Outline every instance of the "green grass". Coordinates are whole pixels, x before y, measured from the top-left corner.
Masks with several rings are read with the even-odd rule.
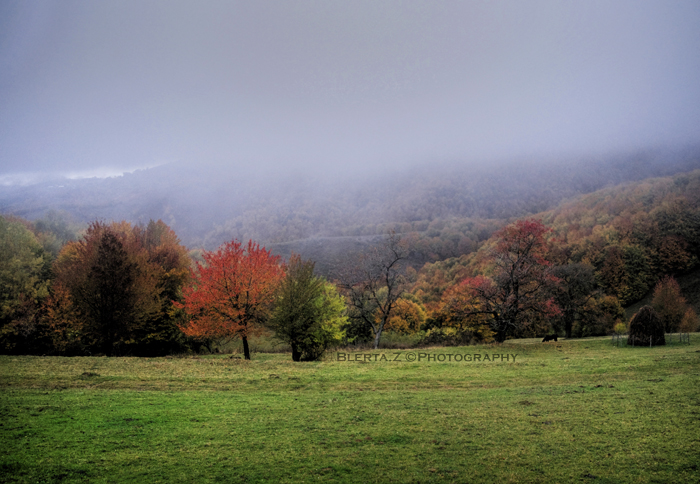
[[[407,349],[417,347],[425,335],[423,331],[411,334],[403,334],[390,331],[384,331],[380,343],[380,349]],[[272,353],[291,353],[291,347],[287,344],[282,342],[271,333],[262,335],[250,336],[249,341],[251,352]],[[236,339],[220,343],[215,345],[214,352],[219,353],[243,355],[243,345],[241,339]],[[365,343],[356,345],[355,350],[372,348],[374,341],[369,341]]]
[[[383,350],[366,352],[401,361],[341,362],[335,353],[324,362],[294,364],[288,354],[255,354],[252,362],[223,356],[175,358],[35,357],[0,356],[0,482],[64,483],[75,482],[232,482],[582,482],[599,483],[640,482],[697,482],[700,478],[700,335],[694,334],[689,344],[649,348],[614,347],[606,337],[544,344],[528,339],[497,345],[403,351]],[[470,362],[406,361],[410,354],[421,355],[476,354],[516,354],[515,360]]]

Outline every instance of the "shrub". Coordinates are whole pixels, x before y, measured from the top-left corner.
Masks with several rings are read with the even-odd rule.
[[[689,307],[685,312],[679,327],[679,331],[683,333],[688,333],[697,331],[700,325],[700,321],[697,315],[693,309]]]
[[[469,330],[461,330],[451,327],[444,327],[440,328],[433,328],[426,332],[424,336],[419,343],[420,346],[463,346],[479,342],[484,342],[485,338],[480,333]],[[489,341],[494,339],[490,336]]]
[[[420,331],[419,332],[406,334],[392,331],[388,331],[383,334],[379,347],[383,349],[407,349],[416,347],[422,340],[424,333]]]

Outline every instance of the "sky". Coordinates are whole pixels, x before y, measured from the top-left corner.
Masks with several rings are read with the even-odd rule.
[[[9,179],[51,172],[71,176],[110,174],[172,162],[230,167],[344,168],[361,170],[435,162],[481,163],[506,157],[593,153],[700,143],[700,4],[697,0],[469,1],[298,0],[154,1],[3,0],[0,4],[0,176]]]

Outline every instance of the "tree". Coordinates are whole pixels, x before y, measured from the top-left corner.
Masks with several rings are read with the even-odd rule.
[[[141,307],[136,288],[137,267],[135,262],[130,260],[123,243],[116,234],[106,229],[100,236],[96,257],[87,274],[87,284],[82,288],[92,321],[89,333],[96,345],[102,349],[107,355],[120,354],[119,347],[130,339],[131,334],[144,315],[141,311]]]
[[[189,260],[186,251],[170,228],[161,221],[151,222],[146,226],[133,226],[127,222],[111,223],[94,222],[90,224],[83,238],[65,245],[53,265],[55,279],[52,291],[53,297],[47,301],[46,309],[50,324],[60,334],[71,335],[71,341],[62,343],[56,347],[57,352],[66,346],[76,348],[74,321],[77,317],[82,321],[79,326],[79,342],[85,351],[109,354],[163,354],[181,347],[182,334],[177,325],[177,317],[172,310],[172,300],[179,298],[180,288],[189,276]],[[50,336],[56,342],[57,334]]]
[[[689,270],[696,266],[698,262],[697,258],[688,252],[688,243],[680,237],[674,236],[667,236],[662,239],[658,249],[658,260],[657,265],[660,271],[665,274],[681,273]]]
[[[160,296],[159,301],[160,309],[155,313],[139,336],[140,352],[150,354],[162,354],[180,350],[187,345],[179,326],[182,318],[181,312],[174,310],[172,302],[181,300],[181,289],[189,282],[191,261],[186,249],[180,242],[174,231],[160,220],[156,221],[151,220],[146,226],[137,228],[139,243],[145,250],[148,264],[157,281],[157,286]]]
[[[688,307],[685,312],[680,324],[679,331],[683,333],[688,333],[697,331],[700,325],[700,321],[698,317],[692,307]]]
[[[373,248],[362,256],[354,268],[345,276],[343,285],[347,292],[352,311],[350,315],[363,324],[371,328],[374,335],[374,349],[378,348],[382,333],[394,310],[398,301],[405,292],[407,284],[402,271],[408,252],[406,246],[398,235],[392,231],[381,245]]]
[[[341,343],[345,337],[345,333],[344,329],[348,322],[347,313],[347,307],[345,299],[339,292],[335,284],[324,280],[323,288],[321,298],[316,302],[320,306],[319,315],[319,320],[320,324],[312,329],[310,333],[311,340],[316,348],[324,350],[337,345]]]
[[[127,346],[133,346],[138,338],[138,334],[157,311],[160,294],[155,276],[147,265],[144,255],[135,248],[130,225],[125,223],[108,225],[95,221],[89,227],[83,239],[66,245],[59,255],[54,268],[57,283],[68,289],[73,303],[85,321],[82,327],[82,339],[87,349],[109,355],[129,353]]]
[[[44,335],[50,342],[51,351],[55,354],[66,356],[82,354],[85,348],[82,341],[83,321],[71,297],[68,289],[60,283],[56,283],[51,286],[50,294],[44,305],[43,323]]]
[[[622,249],[617,245],[610,245],[604,250],[600,252],[597,258],[598,266],[596,273],[600,284],[604,289],[605,293],[613,295],[622,300],[624,296],[628,291],[627,278],[627,274]]]
[[[451,310],[460,312],[460,319],[475,318],[480,321],[485,319],[494,331],[496,341],[503,342],[509,334],[520,330],[539,318],[556,316],[562,313],[549,294],[555,279],[548,270],[551,264],[546,258],[548,250],[547,236],[550,230],[537,220],[521,220],[502,229],[495,234],[496,241],[495,246],[488,254],[492,277],[483,276],[469,277],[461,282],[460,297],[459,304],[454,303]]]
[[[12,352],[31,352],[34,339],[38,337],[39,333],[36,327],[36,312],[41,302],[48,294],[48,282],[45,277],[44,269],[47,256],[34,235],[21,220],[0,216],[0,350]]]
[[[291,346],[293,361],[311,361],[319,359],[329,346],[340,343],[344,336],[343,326],[347,322],[344,299],[337,292],[335,286],[314,275],[314,263],[310,261],[303,261],[299,255],[292,255],[284,278],[281,282],[276,297],[275,308],[270,321],[270,327],[274,330],[277,337]]]
[[[272,306],[277,286],[285,273],[278,256],[272,256],[270,252],[250,240],[245,248],[240,242],[233,240],[223,245],[215,252],[203,251],[204,264],[197,262],[196,269],[191,274],[191,283],[183,291],[183,302],[174,302],[176,307],[184,310],[191,318],[179,328],[188,336],[202,339],[223,338],[242,338],[245,359],[250,359],[248,337],[260,331],[262,323],[266,318]]]
[[[552,276],[556,278],[556,284],[553,285],[553,296],[562,313],[561,318],[563,322],[565,334],[568,339],[572,336],[572,329],[576,320],[580,318],[585,310],[586,304],[595,294],[595,278],[593,269],[590,265],[578,263],[553,267],[550,272]]]
[[[433,319],[438,326],[455,328],[462,341],[470,341],[474,339],[481,341],[492,340],[494,334],[489,324],[490,314],[475,314],[474,310],[478,308],[478,301],[474,300],[473,284],[465,283],[453,286],[445,291],[441,299],[439,308],[433,313]]]
[[[622,323],[625,318],[625,312],[618,299],[614,296],[597,294],[586,302],[574,324],[572,332],[575,337],[599,336],[609,334],[613,332],[616,325]]]
[[[666,276],[658,282],[654,290],[653,297],[651,305],[663,322],[666,333],[672,333],[677,332],[688,306],[685,299],[682,295],[680,287],[676,280],[670,276]]]
[[[630,304],[642,298],[649,289],[654,277],[649,256],[647,254],[647,249],[643,248],[636,244],[625,244],[621,245],[611,245],[598,254],[596,264],[598,268],[596,275],[606,294],[617,296],[623,305]]]
[[[388,320],[386,328],[399,333],[409,334],[419,331],[426,320],[426,313],[424,308],[415,296],[407,295],[405,297],[398,300],[393,314]]]

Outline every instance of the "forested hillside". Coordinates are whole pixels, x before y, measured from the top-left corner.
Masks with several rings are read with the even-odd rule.
[[[176,231],[186,246],[211,249],[232,238],[256,240],[267,245],[313,240],[279,247],[280,251],[289,250],[305,251],[314,246],[314,238],[323,237],[324,248],[333,245],[333,237],[363,237],[380,235],[392,229],[402,233],[420,233],[418,262],[442,260],[472,251],[507,220],[552,209],[565,199],[622,183],[657,176],[664,176],[700,168],[700,148],[678,151],[648,151],[596,158],[537,160],[512,160],[478,166],[455,163],[434,163],[396,170],[378,168],[372,171],[334,172],[331,162],[326,170],[307,171],[302,168],[267,170],[242,166],[233,170],[222,170],[214,165],[201,164],[197,169],[181,164],[170,164],[108,179],[57,180],[29,186],[4,186],[0,192],[0,212],[32,220],[44,217],[48,210],[65,211],[83,224],[95,220],[125,220],[135,223],[161,219]],[[347,244],[347,239],[339,239],[340,252]],[[309,256],[322,255],[311,250]]]
[[[697,301],[697,277],[688,277],[700,268],[700,170],[670,177],[656,178],[603,189],[563,203],[557,208],[536,214],[533,218],[540,220],[551,229],[551,260],[558,264],[584,264],[592,268],[596,283],[605,294],[616,297],[623,306],[631,305],[648,295],[658,280],[665,275],[686,276],[681,278],[692,302]],[[438,309],[444,293],[464,279],[483,273],[485,260],[495,244],[495,240],[489,239],[475,252],[425,265],[418,272],[411,291],[428,309]]]

